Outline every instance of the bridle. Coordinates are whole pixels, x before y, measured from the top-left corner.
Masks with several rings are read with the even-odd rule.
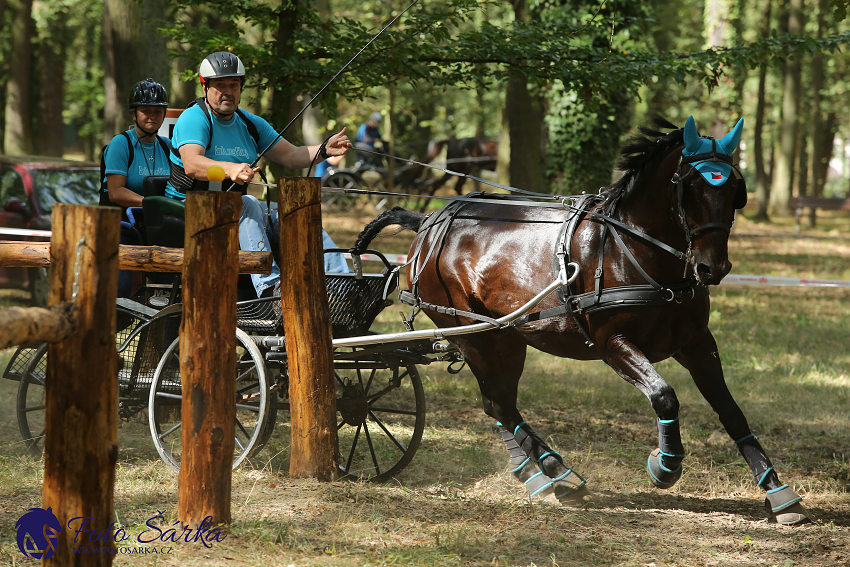
[[[695,167],[701,163],[710,162],[721,162],[730,165],[734,171],[741,175],[737,165],[733,164],[732,156],[716,152],[716,139],[710,137],[712,144],[712,151],[688,156],[682,156],[676,171],[670,182],[675,185],[677,205],[677,219],[686,236],[687,245],[686,258],[687,265],[693,263],[693,240],[697,234],[706,230],[717,229],[724,231],[728,237],[731,232],[731,226],[721,222],[709,222],[692,228],[684,208],[683,197],[685,181],[695,173],[702,175]],[[683,175],[682,168],[686,164],[691,165],[691,169]],[[731,174],[727,182],[732,179]]]

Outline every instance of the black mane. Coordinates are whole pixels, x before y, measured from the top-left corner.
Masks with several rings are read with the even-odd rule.
[[[605,192],[609,198],[621,195],[635,182],[641,172],[658,163],[677,147],[683,144],[683,130],[660,116],[656,115],[652,119],[652,124],[656,129],[643,126],[639,127],[640,135],[636,135],[631,138],[630,143],[621,150],[621,158],[617,164],[617,169],[624,172],[621,178],[608,187]],[[661,130],[672,130],[665,132]]]

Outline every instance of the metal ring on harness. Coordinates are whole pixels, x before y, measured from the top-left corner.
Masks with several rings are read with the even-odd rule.
[[[669,293],[669,297],[663,297],[664,300],[670,302],[674,300],[675,298],[675,294],[672,289],[668,288],[664,288],[661,290],[659,290],[663,293]]]

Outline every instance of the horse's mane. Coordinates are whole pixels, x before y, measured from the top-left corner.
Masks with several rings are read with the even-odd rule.
[[[644,126],[639,127],[640,134],[632,137],[629,143],[621,151],[621,158],[617,164],[617,169],[624,172],[621,178],[606,188],[603,194],[607,200],[621,196],[635,183],[642,172],[657,164],[677,147],[683,144],[683,130],[656,114],[652,119],[652,124],[656,129]],[[665,132],[661,130],[672,130]]]

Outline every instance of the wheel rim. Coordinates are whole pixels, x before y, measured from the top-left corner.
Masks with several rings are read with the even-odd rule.
[[[384,482],[399,472],[411,461],[420,444],[425,420],[425,408],[424,393],[419,375],[415,367],[388,367],[377,364],[371,366],[356,362],[347,368],[338,362],[335,366],[338,412],[337,425],[340,457],[339,470],[346,478]],[[378,394],[393,382],[398,386],[373,399],[367,399]]]
[[[45,419],[45,391],[47,360],[46,353],[47,345],[43,344],[34,352],[22,373],[17,396],[17,415],[20,432],[28,451],[35,457],[41,457],[44,449]]]
[[[257,347],[245,333],[237,328],[236,419],[234,435],[235,445],[233,468],[237,467],[261,449],[269,412],[268,388],[263,358]],[[152,384],[149,401],[149,423],[154,444],[163,461],[179,470],[182,450],[181,412],[182,394],[179,366],[179,339],[176,339],[167,349],[157,368]]]

